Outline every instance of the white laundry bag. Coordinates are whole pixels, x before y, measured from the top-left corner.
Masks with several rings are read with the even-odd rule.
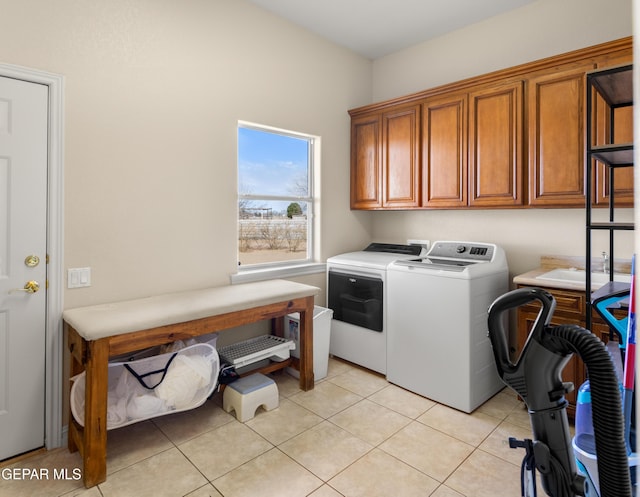
[[[220,363],[216,349],[208,343],[197,343],[173,352],[125,362],[110,362],[108,368],[108,387],[107,430],[121,427],[150,418],[192,409],[202,405],[212,393],[217,385]],[[74,419],[84,427],[85,381],[85,371],[73,378],[70,396],[71,409]]]

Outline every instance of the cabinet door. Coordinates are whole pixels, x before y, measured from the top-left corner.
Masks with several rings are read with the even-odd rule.
[[[506,85],[474,91],[469,94],[469,206],[484,207],[514,206],[523,204],[522,189],[523,97],[523,81],[518,81]]]
[[[596,118],[595,134],[592,138],[592,142],[596,145],[612,143],[621,144],[633,142],[633,106],[621,107],[614,110],[613,119],[611,119],[610,109],[602,97],[598,96],[596,100],[594,113]],[[614,172],[614,198],[616,207],[632,207],[634,194],[633,183],[633,167],[616,168]],[[607,206],[609,202],[609,169],[602,163],[594,160],[593,173],[593,200],[595,205],[602,206]],[[609,56],[597,62],[598,69],[612,67],[632,63],[632,56],[628,52],[617,56]],[[613,125],[613,140],[610,138]]]
[[[585,196],[584,187],[584,170],[585,144],[584,135],[586,71],[593,69],[593,64],[589,64],[529,78],[528,83],[529,170],[529,205],[545,207],[556,206],[569,206],[584,207]]]
[[[420,104],[386,112],[382,115],[382,125],[383,175],[382,181],[383,195],[383,207],[397,208],[420,207],[420,145],[419,141],[420,133]]]
[[[351,176],[350,180],[351,198],[351,209],[373,209],[382,207],[381,184],[382,179],[381,158],[381,114],[372,114],[352,119],[351,128]]]
[[[462,207],[467,206],[467,94],[430,99],[423,103],[422,116],[423,129],[422,144],[423,192],[423,205],[427,207]]]

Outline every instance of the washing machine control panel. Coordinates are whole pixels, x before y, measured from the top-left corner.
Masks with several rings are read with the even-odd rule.
[[[467,242],[436,242],[428,253],[428,257],[433,257],[480,262],[488,262],[492,260],[494,252],[495,245],[483,243]]]

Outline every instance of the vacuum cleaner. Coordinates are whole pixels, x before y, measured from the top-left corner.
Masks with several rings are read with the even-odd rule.
[[[533,435],[532,440],[518,441],[510,440],[511,447],[524,447],[527,451],[523,462],[522,477],[522,496],[536,496],[536,470],[539,474],[543,489],[550,497],[570,497],[595,495],[588,479],[577,471],[566,408],[568,404],[564,396],[573,390],[573,384],[561,381],[562,370],[575,352],[579,355],[587,367],[589,378],[591,411],[597,457],[598,497],[633,497],[619,382],[610,353],[600,339],[588,331],[576,325],[550,326],[556,303],[551,293],[539,288],[522,288],[510,292],[498,298],[490,307],[488,321],[489,334],[498,373],[504,383],[521,397],[528,409]],[[509,311],[535,301],[540,302],[541,308],[519,357],[515,363],[510,361],[505,328]]]

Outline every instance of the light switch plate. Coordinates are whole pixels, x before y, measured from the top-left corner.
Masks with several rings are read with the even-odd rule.
[[[68,283],[67,287],[70,289],[75,288],[87,287],[91,286],[91,267],[86,267],[84,268],[68,268]]]

